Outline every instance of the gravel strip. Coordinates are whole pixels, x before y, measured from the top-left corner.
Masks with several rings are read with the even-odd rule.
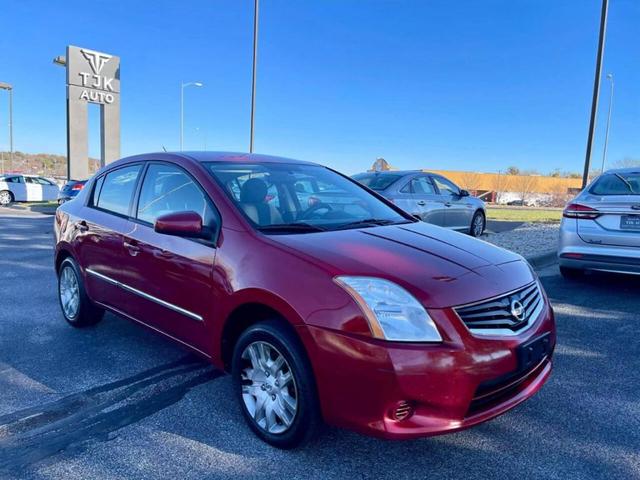
[[[528,223],[510,231],[496,234],[490,233],[483,237],[484,240],[503,248],[513,251],[527,258],[533,257],[556,250],[558,245],[559,231],[559,223]]]

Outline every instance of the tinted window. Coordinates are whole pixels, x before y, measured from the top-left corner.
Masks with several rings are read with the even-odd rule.
[[[211,205],[203,192],[190,176],[178,167],[166,164],[151,164],[146,172],[141,189],[137,212],[137,219],[153,224],[158,217],[171,213],[190,211],[194,211],[202,217],[204,225],[210,225],[215,216]]]
[[[137,179],[141,169],[141,165],[133,165],[135,166],[124,167],[111,172],[106,175],[101,188],[96,206],[98,207],[118,214],[127,215],[129,211],[129,207],[135,188]]]
[[[458,187],[454,184],[448,180],[442,177],[435,177],[434,175],[433,179],[439,190],[441,195],[458,195],[460,191]]]
[[[7,183],[22,183],[21,177],[17,176],[12,176],[14,177],[7,177],[0,179],[0,181],[3,181]]]
[[[403,175],[399,174],[379,173],[368,173],[364,174],[359,174],[352,177],[362,184],[374,190],[383,190],[387,188],[398,179],[402,178]]]
[[[634,172],[632,173],[625,173],[605,174],[598,179],[590,190],[591,193],[597,195],[640,195],[640,172]]]

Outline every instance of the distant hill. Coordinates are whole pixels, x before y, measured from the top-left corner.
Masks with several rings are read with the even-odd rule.
[[[66,177],[67,171],[67,165],[66,156],[44,153],[33,154],[15,151],[13,155],[13,164],[10,160],[10,153],[6,151],[0,153],[0,170],[3,164],[5,172],[23,173],[36,174],[48,177]],[[90,172],[95,172],[99,167],[99,160],[90,158]]]

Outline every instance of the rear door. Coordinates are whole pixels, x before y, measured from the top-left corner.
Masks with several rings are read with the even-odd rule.
[[[132,227],[129,216],[135,190],[142,168],[142,164],[134,164],[115,169],[95,179],[87,206],[83,207],[81,217],[71,219],[76,234],[74,244],[85,272],[87,288],[92,299],[122,311],[123,293],[117,283],[124,281],[127,258],[123,246],[123,236],[130,231]]]
[[[212,277],[216,251],[214,241],[215,233],[207,240],[185,238],[157,233],[153,230],[157,217],[170,213],[193,211],[199,214],[206,226],[220,225],[219,216],[211,201],[199,184],[184,170],[176,165],[162,162],[153,162],[148,164],[136,203],[132,230],[124,235],[123,242],[126,268],[123,275],[123,282],[127,298],[124,305],[129,315],[203,352],[210,351],[209,338],[205,330],[212,320],[213,308]]]
[[[43,186],[36,177],[25,176],[24,178],[26,185],[26,194],[28,202],[35,202],[43,200]]]
[[[409,192],[412,207],[422,220],[426,222],[441,226],[445,226],[446,218],[446,211],[443,199],[438,195],[430,178],[426,175],[419,175],[412,178],[408,185],[402,189],[404,193]]]

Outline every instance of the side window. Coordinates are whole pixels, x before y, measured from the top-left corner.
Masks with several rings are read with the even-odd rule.
[[[24,177],[26,183],[29,184],[34,184],[39,183],[32,177]]]
[[[141,168],[141,164],[120,168],[109,173],[105,177],[95,206],[118,214],[128,215],[129,207]]]
[[[96,206],[97,206],[97,204],[101,189],[104,182],[105,176],[103,175],[96,180],[95,183],[92,194],[91,205]]]
[[[141,189],[137,212],[137,219],[153,224],[158,217],[170,213],[189,211],[194,211],[202,217],[204,225],[211,225],[216,215],[208,199],[199,186],[180,168],[166,164],[151,164],[147,170]]]
[[[406,186],[402,188],[401,193],[427,194],[435,194],[435,190],[433,186],[428,177],[424,176],[420,176],[412,179]]]
[[[442,177],[438,177],[434,176],[433,179],[439,190],[442,195],[458,195],[460,192],[459,188],[454,184],[448,180]]]
[[[435,190],[429,178],[425,176],[421,176],[416,178],[412,180],[414,193],[427,194],[435,194]]]

